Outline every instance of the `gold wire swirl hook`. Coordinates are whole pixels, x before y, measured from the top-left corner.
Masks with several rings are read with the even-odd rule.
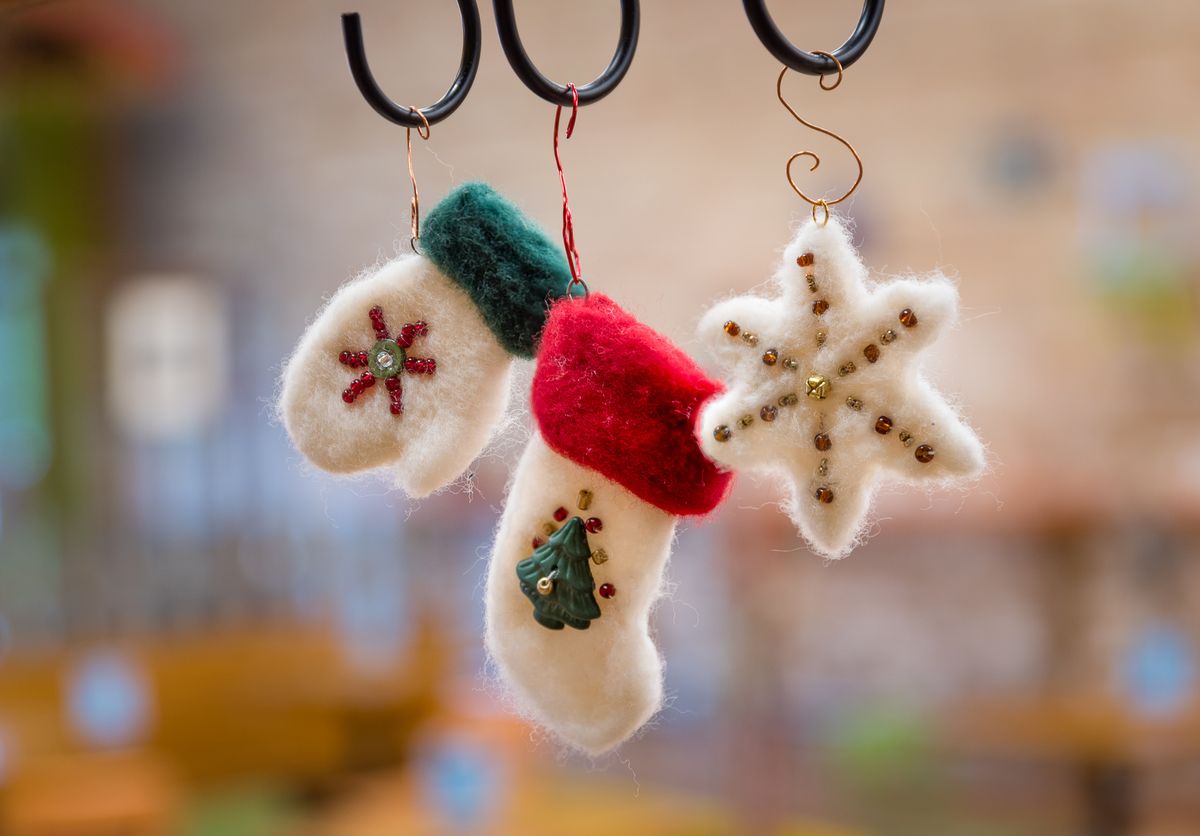
[[[796,184],[791,173],[791,165],[800,157],[811,157],[813,162],[809,171],[815,171],[820,163],[820,158],[815,152],[806,150],[793,154],[787,161],[785,168],[786,179],[793,190],[811,206],[814,221],[823,226],[827,223],[829,216],[829,207],[843,202],[855,192],[863,178],[864,170],[861,158],[852,145],[842,137],[832,131],[809,122],[799,115],[785,99],[782,90],[783,79],[789,69],[785,66],[778,76],[776,88],[779,101],[796,120],[807,127],[835,139],[848,149],[854,158],[858,168],[857,176],[853,184],[846,193],[835,199],[814,199],[805,194]],[[822,55],[831,59],[837,67],[837,78],[831,85],[825,86],[825,76],[821,76],[819,80],[820,87],[827,91],[836,89],[841,83],[843,76],[843,68],[839,60],[830,53],[815,50],[813,54]],[[824,210],[823,218],[818,220],[817,208]]]
[[[420,206],[419,193],[413,164],[411,134],[413,128],[406,128],[406,140],[407,166],[413,193],[410,203],[411,220],[410,225],[410,247],[414,253],[418,253],[417,242],[420,236]],[[423,140],[428,140],[430,135],[430,124],[422,111],[418,108],[410,106],[409,109],[417,114],[422,121],[422,125],[417,127],[418,136]]]

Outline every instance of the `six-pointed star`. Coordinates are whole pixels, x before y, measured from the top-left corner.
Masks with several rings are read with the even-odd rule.
[[[775,278],[777,297],[741,296],[718,303],[701,320],[700,333],[726,371],[727,391],[704,405],[697,431],[704,451],[725,468],[775,470],[787,479],[791,492],[786,510],[815,550],[830,557],[841,557],[854,547],[881,476],[907,481],[940,482],[976,476],[986,467],[982,443],[945,400],[919,373],[919,354],[956,320],[957,294],[954,285],[938,273],[922,280],[900,279],[868,288],[865,269],[837,217],[822,226],[806,222],[787,249]]]

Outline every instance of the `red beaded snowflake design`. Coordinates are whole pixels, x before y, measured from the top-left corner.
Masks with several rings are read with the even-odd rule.
[[[436,371],[436,361],[431,358],[408,357],[407,350],[417,338],[428,334],[428,325],[423,321],[405,324],[394,339],[390,336],[381,307],[377,305],[370,309],[369,315],[377,340],[370,349],[365,351],[341,351],[338,361],[351,368],[368,368],[343,391],[342,398],[347,404],[353,404],[359,395],[376,384],[376,380],[382,380],[389,394],[391,414],[398,416],[402,413],[402,389],[399,375],[403,373],[433,375]]]

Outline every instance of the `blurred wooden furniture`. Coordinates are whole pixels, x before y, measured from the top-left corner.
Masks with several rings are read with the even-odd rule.
[[[113,753],[77,755],[44,760],[18,773],[6,789],[0,822],[5,836],[163,836],[177,831],[180,792],[175,776],[161,758],[143,750]]]

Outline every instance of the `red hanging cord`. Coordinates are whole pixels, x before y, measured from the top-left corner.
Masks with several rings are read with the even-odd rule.
[[[586,296],[587,286],[582,277],[580,257],[574,239],[573,219],[569,204],[567,185],[559,148],[559,130],[562,108],[560,104],[556,109],[554,124],[554,154],[563,196],[563,209],[562,238],[572,278],[567,287],[568,297],[575,286],[582,286]],[[572,94],[572,112],[566,130],[566,139],[571,138],[575,125],[578,109],[578,93],[574,83],[568,83],[568,87]]]

